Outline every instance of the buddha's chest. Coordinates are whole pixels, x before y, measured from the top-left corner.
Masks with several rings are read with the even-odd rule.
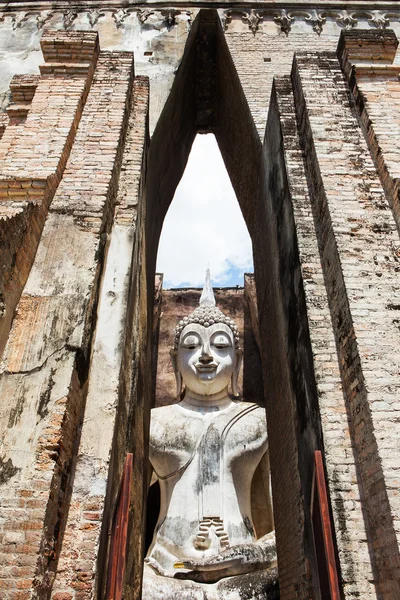
[[[265,417],[263,409],[244,404],[244,408],[238,407],[224,414],[189,415],[176,408],[170,419],[160,418],[165,416],[156,414],[152,419],[150,434],[150,460],[153,467],[160,479],[168,478],[182,474],[188,469],[200,469],[206,479],[214,477],[217,470],[223,469],[239,468],[242,463],[248,462],[252,455],[257,456],[266,450],[266,428]]]

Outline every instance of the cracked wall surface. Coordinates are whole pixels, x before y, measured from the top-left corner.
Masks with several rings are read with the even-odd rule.
[[[48,213],[34,263],[18,305],[4,354],[1,377],[1,395],[10,399],[1,405],[2,451],[8,474],[14,473],[12,482],[8,481],[4,497],[8,508],[3,515],[3,534],[16,529],[22,532],[20,541],[26,557],[32,558],[31,569],[20,567],[25,587],[40,595],[46,593],[54,577],[67,510],[71,470],[76,453],[86,396],[88,371],[99,296],[99,286],[113,217],[126,128],[133,88],[133,54],[128,52],[101,52],[71,152],[67,160],[62,181],[58,187]],[[12,576],[6,567],[3,580],[9,594],[20,589],[22,579]],[[38,488],[42,490],[43,502],[31,508],[20,498],[30,498]]]

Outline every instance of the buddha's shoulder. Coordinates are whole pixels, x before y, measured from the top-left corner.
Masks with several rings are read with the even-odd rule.
[[[241,401],[236,401],[233,406],[233,411],[239,415],[245,416],[248,415],[254,416],[258,418],[265,418],[266,413],[265,408],[256,403],[245,402]]]
[[[231,410],[230,420],[232,423],[236,422],[240,423],[247,428],[266,429],[266,409],[255,403],[245,402],[235,402],[233,407]]]
[[[157,430],[172,426],[177,427],[181,426],[187,419],[187,417],[177,403],[170,405],[151,409],[150,427],[151,431],[155,432]]]
[[[162,419],[167,418],[171,415],[175,415],[180,414],[180,410],[178,406],[178,404],[172,404],[170,405],[154,408],[151,411],[151,419]]]
[[[227,435],[227,441],[228,447],[236,447],[253,443],[257,446],[264,446],[267,442],[266,410],[255,403],[241,402],[236,402],[229,417],[229,425],[226,429]]]

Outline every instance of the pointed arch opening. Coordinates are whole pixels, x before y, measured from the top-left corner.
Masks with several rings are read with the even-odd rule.
[[[226,287],[243,286],[244,272],[253,272],[253,262],[251,240],[242,215],[228,174],[225,167],[215,136],[210,133],[203,135],[197,135],[192,147],[186,168],[165,218],[160,238],[157,261],[157,272],[163,274],[163,289],[191,287],[198,287],[203,284],[206,268],[210,269],[214,286]]]

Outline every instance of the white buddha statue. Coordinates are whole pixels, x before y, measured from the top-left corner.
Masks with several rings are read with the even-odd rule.
[[[171,354],[177,381],[178,395],[184,390],[183,400],[177,404],[152,410],[150,430],[150,462],[159,481],[161,496],[161,508],[153,539],[145,563],[142,599],[147,600],[223,599],[236,600],[267,599],[278,598],[275,542],[269,486],[268,447],[265,410],[256,404],[231,400],[227,387],[231,382],[233,395],[237,397],[237,383],[242,354],[236,325],[216,307],[208,272],[199,308],[178,324]],[[264,508],[261,536],[253,519],[252,502],[253,479],[256,469],[263,481],[259,514]]]

